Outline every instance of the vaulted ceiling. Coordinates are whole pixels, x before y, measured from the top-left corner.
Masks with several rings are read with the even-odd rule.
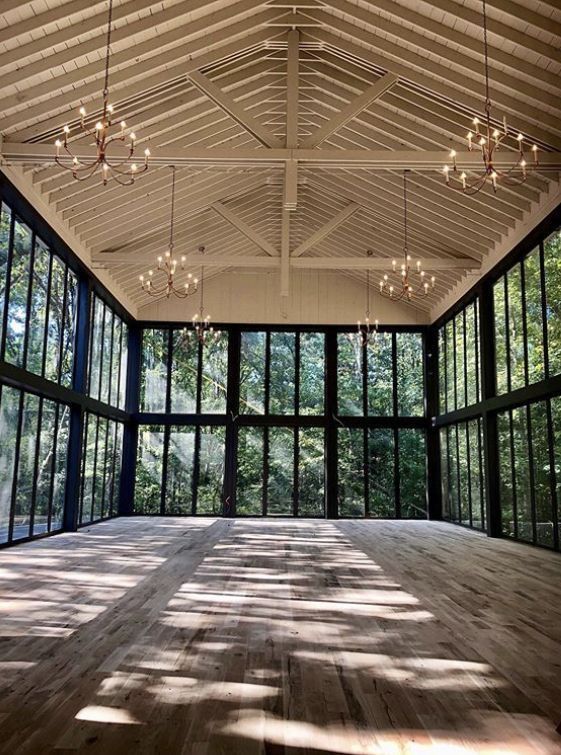
[[[232,0],[114,0],[110,92],[117,116],[135,128],[140,148],[149,145],[153,158],[152,168],[131,187],[103,186],[97,175],[80,184],[53,163],[54,141],[65,123],[70,123],[72,147],[87,155],[92,146],[79,133],[77,110],[83,104],[94,118],[100,106],[106,37],[107,3],[94,0],[3,0],[0,36],[0,77],[3,170],[30,196],[35,197],[46,215],[136,315],[149,301],[137,278],[167,246],[169,217],[170,165],[177,166],[176,248],[195,266],[203,243],[208,274],[217,277],[226,269],[279,269],[279,296],[289,294],[292,268],[337,269],[344,275],[363,281],[367,249],[373,250],[372,266],[377,272],[403,250],[402,170],[409,169],[410,248],[438,278],[433,297],[414,304],[431,317],[441,312],[558,201],[561,142],[561,7],[558,0],[487,0],[493,113],[540,146],[540,165],[523,186],[486,189],[472,198],[449,190],[441,170],[450,149],[465,150],[465,134],[473,116],[483,114],[483,66],[480,0],[309,0],[300,2]],[[461,152],[466,167],[478,165],[478,155]]]

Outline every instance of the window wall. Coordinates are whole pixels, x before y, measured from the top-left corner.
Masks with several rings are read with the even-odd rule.
[[[67,459],[69,432],[69,406],[7,385],[0,384],[0,498],[0,545],[59,530],[62,526],[67,468]]]
[[[439,414],[446,414],[473,405],[481,400],[480,346],[479,329],[479,302],[476,298],[438,329],[439,379]]]
[[[119,422],[88,412],[85,416],[83,435],[79,519],[79,524],[86,524],[116,515],[118,511],[119,491],[121,472],[123,433],[123,424]]]
[[[315,330],[247,329],[228,325],[215,339],[201,345],[188,328],[143,328],[140,391],[140,418],[136,478],[135,513],[234,514],[241,516],[329,516],[427,517],[424,351],[423,332],[382,332],[368,345],[356,333],[329,328]],[[332,482],[333,500],[328,504],[328,470],[339,479]]]
[[[68,388],[72,387],[76,320],[77,276],[5,202],[0,202],[0,358],[10,364],[46,378]]]
[[[442,501],[444,518],[457,523],[480,530],[485,530],[485,488],[484,477],[482,424],[479,417],[469,421],[450,425],[440,430],[441,470]]]
[[[90,396],[102,402],[121,409],[125,410],[128,355],[128,325],[97,294],[92,293],[91,300],[88,375],[88,391]]]
[[[125,416],[121,410],[125,403],[128,338],[127,322],[101,299],[102,289],[73,254],[4,178],[0,175],[0,546],[77,526],[117,514]]]
[[[561,471],[559,460],[561,437],[561,309],[561,232],[558,210],[526,239],[499,268],[478,286],[478,295],[457,314],[441,323],[437,333],[439,360],[439,399],[441,416],[435,422],[439,428],[442,506],[443,516],[449,520],[502,536],[545,547],[560,549],[558,488]],[[479,328],[485,336],[485,348],[480,345]],[[482,300],[485,304],[484,314],[477,312]],[[484,381],[487,395],[481,395]]]

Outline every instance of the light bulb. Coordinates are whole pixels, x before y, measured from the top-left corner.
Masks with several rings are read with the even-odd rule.
[[[98,131],[102,130],[103,129],[103,125],[99,120],[95,125],[95,130]]]
[[[68,125],[65,125],[63,128],[64,133],[67,134],[70,132],[70,129]]]
[[[80,107],[79,112],[82,117],[85,117],[86,115],[86,110],[84,106]]]
[[[134,164],[131,164],[131,172],[133,172],[133,173],[137,171],[137,167],[136,163],[132,163]]]
[[[524,138],[522,133],[519,133],[516,138],[518,142],[521,142],[523,139]]]

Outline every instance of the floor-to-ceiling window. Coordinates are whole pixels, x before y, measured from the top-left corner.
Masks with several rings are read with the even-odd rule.
[[[0,187],[0,546],[108,517],[117,513],[125,411],[128,337],[126,320],[105,303],[101,288],[65,246],[4,179]]]
[[[367,345],[357,333],[336,329],[253,329],[227,325],[213,338],[200,343],[190,328],[143,327],[140,367],[139,427],[134,510],[138,513],[229,514],[240,516],[343,516],[423,518],[427,516],[424,338],[422,331],[382,331]],[[332,476],[333,501],[328,513],[328,475]]]
[[[445,519],[477,529],[485,529],[485,504],[483,428],[480,415],[475,409],[469,420],[458,422],[453,413],[462,410],[468,411],[482,400],[481,385],[479,319],[479,301],[476,297],[438,328],[438,383],[439,413],[444,416],[451,415],[451,419],[439,430],[442,513]]]
[[[533,233],[500,267],[479,285],[477,297],[438,325],[438,335],[440,416],[436,419],[439,428],[442,506],[444,518],[528,543],[556,549],[560,548],[559,499],[560,464],[561,326],[561,232],[558,212]],[[483,298],[488,303],[480,313]]]

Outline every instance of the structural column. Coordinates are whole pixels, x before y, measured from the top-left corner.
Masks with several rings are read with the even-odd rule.
[[[78,526],[78,515],[80,492],[80,475],[82,460],[82,444],[84,417],[84,411],[82,406],[78,404],[72,404],[70,410],[69,433],[68,468],[66,482],[63,527],[64,531],[76,531]],[[78,283],[77,312],[73,377],[73,389],[78,393],[87,394],[87,382],[90,318],[90,287],[86,276],[80,275]]]
[[[136,460],[138,437],[138,422],[136,416],[139,410],[140,380],[141,350],[141,329],[136,322],[131,322],[128,331],[128,354],[126,400],[126,408],[128,413],[132,415],[130,421],[125,423],[123,435],[122,470],[119,494],[119,516],[131,515],[134,511],[134,495]]]
[[[498,469],[498,453],[497,420],[496,413],[484,409],[482,415],[484,447],[485,489],[486,529],[488,537],[501,537],[500,492]],[[493,289],[489,283],[484,283],[479,292],[479,328],[481,344],[481,371],[482,399],[484,404],[496,394],[496,379],[494,327]]]

